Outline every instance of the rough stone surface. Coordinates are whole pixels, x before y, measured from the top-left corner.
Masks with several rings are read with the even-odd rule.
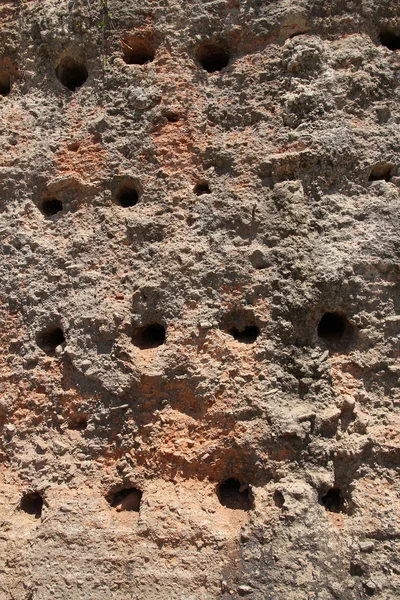
[[[399,365],[400,50],[400,4],[393,0],[17,0],[0,2],[0,164],[1,298],[0,600],[200,600],[238,598],[262,600],[400,599]]]

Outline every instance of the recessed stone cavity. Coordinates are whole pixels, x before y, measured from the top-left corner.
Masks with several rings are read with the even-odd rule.
[[[259,327],[253,325],[249,325],[241,329],[236,327],[229,328],[229,334],[233,336],[236,341],[247,344],[251,344],[255,342],[260,332]]]
[[[71,91],[75,91],[85,83],[88,77],[88,72],[86,66],[81,62],[71,57],[63,57],[60,61],[56,69],[56,76],[63,85]]]
[[[78,142],[71,142],[67,147],[69,152],[76,152],[78,151],[80,147],[80,143]]]
[[[362,567],[358,562],[352,561],[350,564],[350,575],[353,577],[361,577],[364,573],[364,571]]]
[[[349,342],[352,340],[355,330],[348,320],[345,314],[338,312],[326,312],[319,321],[317,332],[319,338],[323,340],[330,349],[335,350],[345,350]]]
[[[179,115],[176,113],[172,112],[168,112],[165,116],[166,116],[167,121],[171,123],[175,123],[179,121]]]
[[[37,492],[28,492],[23,495],[21,499],[20,506],[20,510],[30,515],[32,515],[36,518],[40,518],[42,513],[43,503],[43,499],[41,495]]]
[[[10,93],[11,89],[11,83],[10,76],[8,72],[3,70],[0,70],[0,95],[5,96],[6,96]]]
[[[273,498],[274,503],[276,507],[281,508],[282,508],[285,503],[285,499],[283,493],[278,490],[277,489],[274,493]]]
[[[46,217],[50,217],[55,215],[63,211],[63,202],[56,198],[44,198],[41,202],[39,207],[41,211]]]
[[[323,496],[321,498],[321,502],[325,507],[328,511],[338,513],[343,512],[344,506],[344,501],[341,490],[337,487],[333,487]]]
[[[218,71],[220,71],[228,65],[230,57],[228,53],[222,45],[218,43],[213,43],[209,42],[200,47],[197,53],[197,59],[201,65],[207,72],[212,73]]]
[[[39,346],[42,350],[48,354],[52,354],[58,346],[62,345],[65,341],[64,331],[59,327],[50,327],[38,334],[37,338],[37,342]]]
[[[395,168],[392,163],[388,163],[382,162],[383,163],[378,163],[372,167],[369,176],[369,181],[374,181],[381,180],[390,181],[394,173]]]
[[[210,194],[211,192],[208,181],[202,181],[195,185],[194,192],[197,196],[200,196],[204,194]]]
[[[128,511],[139,512],[142,497],[142,493],[139,489],[135,488],[125,488],[115,493],[109,495],[108,501],[110,505],[114,508],[119,512],[124,511]]]
[[[149,41],[145,39],[137,37],[127,37],[122,42],[123,59],[127,65],[143,65],[154,60],[155,52],[153,47]]]
[[[166,335],[166,331],[164,326],[157,323],[153,323],[148,325],[137,328],[137,329],[134,333],[132,340],[135,346],[142,350],[150,349],[158,347],[165,343]]]
[[[218,486],[217,493],[221,504],[227,508],[238,510],[250,510],[252,504],[248,487],[247,485],[242,485],[238,479],[230,478]]]
[[[126,208],[134,207],[138,203],[139,199],[139,193],[137,187],[132,183],[124,183],[119,189],[116,195],[116,201],[121,207]]]
[[[73,430],[82,431],[86,429],[88,420],[87,416],[82,414],[76,414],[71,417],[68,423],[68,429]]]
[[[391,51],[395,51],[400,49],[400,34],[390,30],[386,28],[382,28],[379,37],[381,44],[386,47]]]

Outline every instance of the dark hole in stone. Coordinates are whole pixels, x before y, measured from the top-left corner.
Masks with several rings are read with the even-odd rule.
[[[328,511],[338,513],[343,511],[344,506],[344,502],[342,494],[340,489],[336,487],[329,489],[329,491],[321,498],[321,502],[325,507]]]
[[[205,194],[210,194],[211,192],[208,182],[200,182],[195,186],[194,191],[197,196],[199,196]]]
[[[122,43],[123,59],[126,64],[131,64],[143,65],[154,60],[155,52],[151,44],[146,40],[139,38],[126,38]]]
[[[259,328],[254,325],[250,325],[241,330],[240,330],[235,327],[231,328],[229,332],[234,338],[236,340],[242,343],[250,344],[255,342],[260,332]]]
[[[198,60],[202,66],[206,71],[211,73],[221,70],[228,65],[229,61],[229,55],[223,47],[218,44],[208,43],[201,47],[197,54]]]
[[[394,165],[390,163],[378,163],[372,167],[369,177],[368,181],[376,181],[381,180],[390,181],[394,173]]]
[[[40,205],[40,209],[43,214],[48,217],[53,216],[63,210],[63,203],[59,199],[53,198],[47,198],[42,201]]]
[[[10,76],[8,72],[4,71],[0,71],[0,95],[5,96],[9,94],[11,90],[11,85]]]
[[[48,329],[38,335],[37,341],[40,348],[45,352],[50,354],[54,352],[56,348],[65,342],[65,338],[63,330],[59,327],[53,327],[55,328]]]
[[[42,513],[43,503],[43,499],[38,492],[29,492],[24,494],[21,500],[20,505],[20,509],[26,513],[35,516],[35,518],[40,518]]]
[[[132,184],[126,184],[121,187],[116,196],[116,200],[121,206],[125,208],[134,207],[138,203],[139,199],[139,194],[137,190]]]
[[[128,511],[139,512],[142,497],[142,493],[139,489],[135,488],[125,488],[115,493],[110,495],[108,499],[109,504],[118,511]]]
[[[350,575],[353,577],[360,577],[363,575],[364,571],[362,567],[359,563],[355,562],[351,562],[350,565]]]
[[[80,146],[79,142],[72,142],[67,146],[68,150],[69,151],[73,152],[77,152],[79,150]]]
[[[251,507],[251,500],[248,487],[243,486],[242,487],[238,479],[230,478],[223,483],[219,484],[218,489],[218,496],[221,503],[224,506],[231,509],[242,510],[249,510]]]
[[[276,490],[274,493],[273,498],[275,506],[279,507],[277,508],[282,508],[285,502],[284,496],[283,495],[280,491]]]
[[[166,114],[166,119],[167,117],[168,122],[173,123],[175,123],[179,121],[179,115],[171,112]]]
[[[165,343],[166,334],[165,327],[160,324],[149,324],[149,325],[138,328],[133,337],[133,343],[142,350],[147,349],[155,348]]]
[[[82,431],[86,429],[87,427],[87,422],[88,420],[86,415],[74,415],[69,421],[68,425],[68,429],[73,430]]]
[[[318,335],[319,337],[328,341],[331,340],[337,340],[342,338],[349,326],[347,318],[343,315],[339,313],[333,312],[326,312],[322,317],[318,325]]]
[[[380,33],[379,39],[382,45],[383,45],[392,51],[400,50],[400,35],[394,33],[394,32],[387,29],[382,29]]]
[[[88,77],[88,72],[85,65],[71,57],[63,57],[56,69],[56,76],[63,85],[71,91],[74,91],[85,83]]]

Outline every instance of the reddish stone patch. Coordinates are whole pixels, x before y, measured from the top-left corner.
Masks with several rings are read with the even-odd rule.
[[[71,152],[71,141],[66,141],[62,143],[55,159],[57,169],[59,173],[69,173],[73,174],[83,182],[97,180],[101,177],[105,170],[107,159],[107,152],[101,143],[93,136],[86,135],[84,138],[79,140],[79,147]]]

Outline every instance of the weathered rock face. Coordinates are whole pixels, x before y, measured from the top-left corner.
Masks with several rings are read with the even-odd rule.
[[[17,0],[0,4],[0,83],[1,358],[0,599],[11,600],[200,600],[247,597],[256,600],[355,600],[372,596],[381,600],[399,598],[400,485],[399,480],[399,296],[400,4],[392,0],[223,0],[219,1],[179,0]]]

